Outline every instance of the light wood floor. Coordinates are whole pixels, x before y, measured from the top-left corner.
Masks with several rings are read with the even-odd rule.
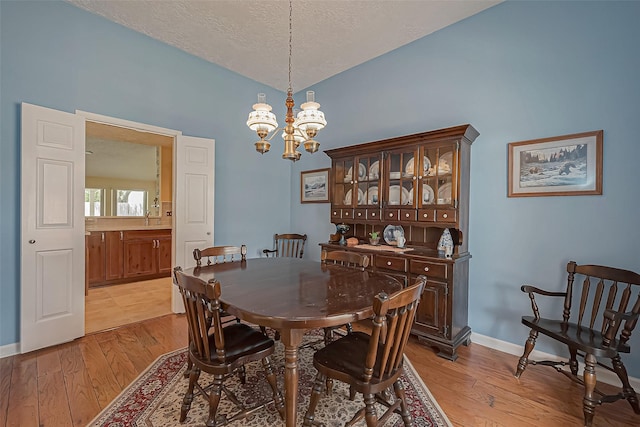
[[[73,342],[26,354],[0,359],[0,426],[56,426],[84,426],[158,356],[171,350],[186,346],[187,339],[185,316],[172,314],[166,316],[129,325],[113,330],[88,335]],[[557,427],[582,426],[582,389],[551,369],[540,366],[530,366],[519,381],[512,376],[518,358],[474,344],[459,349],[459,360],[452,362],[437,357],[434,352],[411,339],[406,352],[410,360],[454,426]],[[597,407],[594,426],[637,427],[640,423],[640,415],[635,415],[626,401]]]
[[[85,299],[85,333],[87,334],[157,317],[171,313],[171,277],[162,278],[131,283],[90,288]]]

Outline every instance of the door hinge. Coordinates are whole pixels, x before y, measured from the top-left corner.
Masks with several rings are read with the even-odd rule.
[[[454,208],[458,208],[458,201],[459,200],[455,199],[453,204],[454,206]]]
[[[444,325],[443,332],[444,330],[444,335],[447,339],[449,335],[449,327],[448,325]]]
[[[444,295],[447,296],[448,296],[449,292],[448,286],[445,286],[444,289]]]
[[[458,141],[456,141],[455,147],[456,145],[456,150],[457,152],[460,148],[460,142]]]

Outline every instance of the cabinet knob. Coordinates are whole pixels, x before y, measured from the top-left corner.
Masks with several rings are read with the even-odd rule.
[[[337,212],[335,210],[333,213],[334,216],[337,216]]]
[[[377,216],[376,215],[375,211],[374,213],[371,213],[372,218],[373,217]]]
[[[446,214],[443,214],[443,218],[448,218],[448,214],[444,213]]]
[[[409,218],[410,216],[409,212],[408,214],[407,212],[405,215],[406,218]]]
[[[387,265],[390,266],[392,265],[391,261],[387,261]]]
[[[123,231],[120,231],[120,239],[122,242],[123,238]]]
[[[358,215],[360,218],[361,214],[359,211],[357,215]]]
[[[419,179],[422,179],[424,177],[422,176],[418,176]]]
[[[393,217],[394,215],[395,214],[391,213],[390,212],[389,217]]]
[[[426,272],[430,271],[429,270],[429,267],[425,267],[424,270]]]
[[[27,242],[30,244],[35,244],[36,242],[36,240],[32,239],[31,239]]]
[[[425,212],[423,215],[424,218],[427,218],[428,216],[427,212],[426,214]]]

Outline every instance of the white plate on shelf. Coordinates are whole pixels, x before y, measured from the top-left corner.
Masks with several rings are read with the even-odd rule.
[[[431,167],[431,163],[428,157],[424,155],[423,160],[423,176],[427,176],[428,172]],[[408,161],[406,166],[405,169],[406,174],[413,176],[414,174],[414,160],[413,158]]]
[[[386,243],[393,246],[397,246],[397,240],[396,240],[398,236],[404,236],[404,230],[402,226],[389,225],[384,228],[383,237]]]
[[[379,178],[379,161],[374,161],[376,162],[372,163],[369,169],[369,178],[370,180],[374,180]]]
[[[389,187],[389,205],[398,205],[402,204],[406,205],[411,203],[410,195],[408,190],[398,185],[393,186]]]
[[[351,205],[352,199],[352,191],[350,188],[345,195],[344,202],[345,205]],[[358,189],[358,205],[362,204],[362,203],[364,199],[364,194],[362,190]]]
[[[359,163],[358,174],[358,179],[361,180],[366,179],[367,173],[366,166],[363,164]],[[350,167],[346,175],[349,177],[349,181],[350,180],[352,176],[352,168]]]
[[[423,189],[422,193],[423,199],[422,203],[425,204],[430,204],[434,203],[435,199],[433,188],[426,184],[423,184]],[[410,199],[410,203],[413,203],[413,187],[409,192]]]
[[[451,173],[452,167],[452,152],[447,152],[440,157],[438,163],[438,174],[442,175],[443,174]]]
[[[451,202],[451,183],[447,183],[443,185],[438,189],[438,201],[437,199],[438,204],[450,204]]]
[[[400,179],[401,177],[401,172],[390,172],[389,177],[390,175],[390,179]]]
[[[378,186],[373,186],[375,187],[371,187],[368,189],[367,202],[370,205],[378,205],[379,201],[378,190]]]

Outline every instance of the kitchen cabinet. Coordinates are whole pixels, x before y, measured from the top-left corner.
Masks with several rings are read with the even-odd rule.
[[[134,230],[124,232],[124,278],[131,278],[143,276],[171,275],[171,230]]]
[[[371,258],[369,269],[396,277],[404,284],[412,283],[421,274],[427,276],[427,285],[422,297],[412,331],[424,344],[438,348],[440,356],[453,360],[457,358],[456,350],[459,345],[470,343],[471,330],[468,325],[468,276],[470,255],[468,249],[470,146],[480,133],[469,124],[324,151],[332,159],[331,188],[331,222],[348,224],[351,228],[346,237],[357,237],[363,244],[353,247],[341,246],[334,242],[321,245],[324,250],[365,251]],[[444,228],[449,228],[454,244],[453,256],[449,259],[436,249]],[[398,248],[392,233],[384,230],[402,230],[407,244],[406,249]],[[373,231],[379,232],[384,239],[381,246],[368,245],[368,234]]]
[[[86,278],[88,287],[92,287],[150,279],[170,276],[172,271],[172,240],[171,229],[154,229],[150,230],[91,231],[86,237]]]

